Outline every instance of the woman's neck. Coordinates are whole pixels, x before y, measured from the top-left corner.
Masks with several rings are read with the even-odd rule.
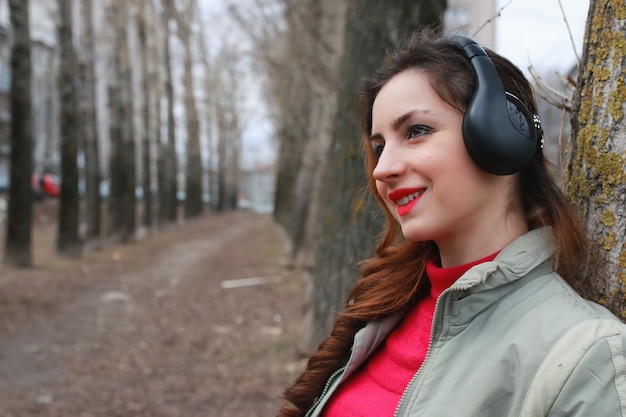
[[[508,216],[504,222],[496,222],[490,223],[479,228],[477,227],[464,233],[457,233],[452,237],[448,239],[444,237],[436,241],[439,251],[441,267],[448,268],[466,264],[485,257],[502,249],[520,236],[528,232],[529,228],[524,218],[516,215]]]

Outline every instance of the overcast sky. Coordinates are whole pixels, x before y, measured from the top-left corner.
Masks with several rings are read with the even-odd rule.
[[[567,72],[575,62],[575,55],[566,24],[558,0],[497,0],[497,8],[502,9],[500,17],[496,21],[496,50],[506,56],[524,70],[531,64],[541,72],[546,71],[552,71]],[[578,55],[582,55],[582,43],[589,4],[589,0],[561,0],[562,5],[574,39]]]

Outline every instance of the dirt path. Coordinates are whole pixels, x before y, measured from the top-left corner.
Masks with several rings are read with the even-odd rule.
[[[185,416],[274,416],[278,407],[280,394],[302,365],[296,349],[302,317],[303,282],[298,275],[282,267],[283,245],[278,232],[268,216],[244,213],[208,217],[133,245],[109,248],[78,263],[60,262],[20,275],[14,271],[4,271],[0,283],[1,298],[10,299],[26,313],[1,312],[16,319],[0,330],[0,416]],[[249,286],[248,278],[260,278],[268,283]]]

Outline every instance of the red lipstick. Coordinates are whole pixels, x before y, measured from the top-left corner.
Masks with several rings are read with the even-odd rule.
[[[394,202],[397,207],[397,211],[400,216],[403,216],[409,213],[416,204],[417,204],[425,190],[424,188],[403,188],[392,191],[388,194],[388,198]]]

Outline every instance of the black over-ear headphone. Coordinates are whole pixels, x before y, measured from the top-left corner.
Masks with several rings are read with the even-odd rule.
[[[484,171],[496,175],[508,175],[518,172],[530,162],[537,148],[537,132],[535,128],[536,119],[520,99],[505,90],[494,64],[483,48],[472,39],[461,36],[450,36],[450,43],[458,48],[463,55],[467,57],[473,68],[476,76],[476,87],[465,113],[462,126],[464,142],[471,157]]]

